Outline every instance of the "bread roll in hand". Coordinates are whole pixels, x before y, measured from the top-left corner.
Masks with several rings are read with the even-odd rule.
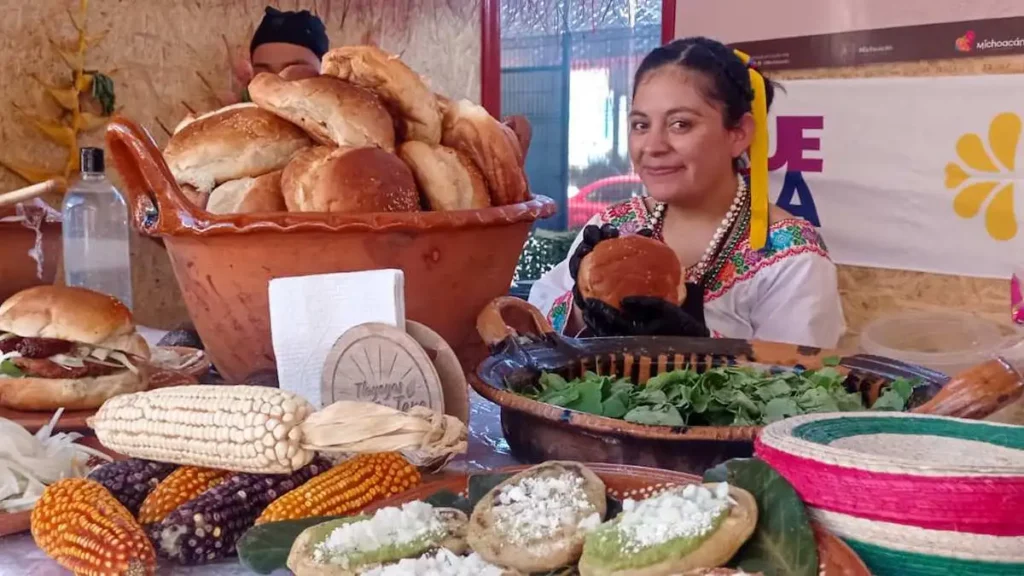
[[[577,282],[581,295],[586,299],[598,299],[620,310],[623,298],[631,296],[646,296],[663,299],[677,306],[681,304],[679,289],[682,273],[681,266],[673,250],[663,243],[645,236],[634,235],[606,240],[597,244],[589,254],[585,256],[579,266]]]
[[[651,230],[643,230],[635,236],[620,238],[618,229],[607,224],[601,227],[590,225],[584,228],[581,241],[569,262],[569,272],[575,283],[573,290],[575,306],[580,310],[584,323],[594,336],[681,336],[706,337],[711,335],[704,323],[703,287],[698,284],[681,284],[682,271],[674,251],[651,237]]]

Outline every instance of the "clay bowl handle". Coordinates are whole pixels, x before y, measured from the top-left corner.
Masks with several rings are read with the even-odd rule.
[[[151,236],[167,235],[183,228],[192,227],[199,220],[190,201],[182,194],[161,153],[149,132],[123,116],[115,115],[106,128],[106,144],[115,166],[122,179],[135,227],[139,232]]]
[[[527,155],[532,138],[532,127],[529,121],[525,116],[518,115],[514,115],[505,118],[503,122],[507,126],[513,131],[519,143],[523,158],[525,159]]]
[[[529,334],[540,337],[553,333],[554,329],[538,309],[522,299],[509,296],[503,296],[492,301],[479,313],[477,320],[477,331],[486,345],[492,349],[499,344],[521,333],[508,324],[506,318],[514,319],[514,324],[522,329],[522,324],[530,324],[524,334]],[[529,320],[523,322],[524,318]]]
[[[918,413],[972,419],[983,419],[1020,398],[1024,391],[1024,379],[1018,371],[1002,358],[996,358],[969,369],[953,377],[932,399],[912,411]]]

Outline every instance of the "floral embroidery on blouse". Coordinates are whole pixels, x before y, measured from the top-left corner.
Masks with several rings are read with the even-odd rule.
[[[827,258],[828,254],[826,245],[817,230],[807,221],[796,218],[786,218],[769,226],[769,236],[765,247],[760,250],[752,250],[749,245],[749,239],[745,238],[739,243],[736,249],[727,259],[722,269],[711,284],[705,289],[705,302],[709,302],[722,296],[738,283],[751,278],[758,272],[789,257],[805,253],[815,253]]]
[[[572,309],[573,303],[573,292],[570,291],[555,300],[547,316],[549,322],[556,333],[563,333]]]

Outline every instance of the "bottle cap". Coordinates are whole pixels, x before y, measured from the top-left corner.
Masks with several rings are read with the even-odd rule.
[[[88,147],[80,149],[80,170],[82,173],[101,174],[105,172],[104,153],[102,148]]]

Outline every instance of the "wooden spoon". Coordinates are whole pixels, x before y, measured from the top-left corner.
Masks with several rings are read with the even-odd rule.
[[[63,193],[66,183],[60,179],[52,179],[39,183],[35,184],[0,195],[0,207],[12,205],[31,200],[52,193]]]

